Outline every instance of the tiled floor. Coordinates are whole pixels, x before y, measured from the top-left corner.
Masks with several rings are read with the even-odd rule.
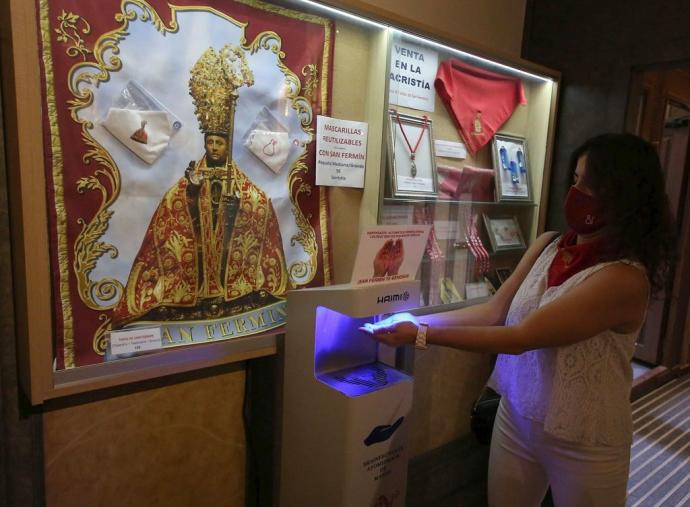
[[[690,505],[690,461],[687,450],[690,444],[690,375],[672,380],[633,403],[633,421],[634,433],[631,451],[630,478],[628,484],[628,499],[626,505],[630,507],[673,507]]]

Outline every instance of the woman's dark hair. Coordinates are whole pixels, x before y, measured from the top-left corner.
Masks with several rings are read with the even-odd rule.
[[[600,200],[604,207],[610,252],[607,259],[626,258],[640,262],[646,269],[653,291],[660,290],[665,284],[675,256],[676,232],[675,221],[671,215],[665,190],[663,173],[657,152],[651,144],[636,136],[629,134],[603,134],[588,140],[573,152],[571,159],[570,175],[572,180],[578,160],[582,155],[586,155],[585,183]]]

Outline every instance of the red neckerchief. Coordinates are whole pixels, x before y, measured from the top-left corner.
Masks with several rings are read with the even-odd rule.
[[[554,287],[560,285],[573,275],[600,262],[602,258],[606,253],[605,242],[600,239],[585,243],[577,244],[577,235],[574,231],[570,230],[560,239],[557,248],[557,252],[549,268],[547,287]]]
[[[435,82],[435,87],[442,101],[455,121],[469,151],[473,154],[490,141],[493,136],[512,114],[518,104],[527,104],[524,88],[519,78],[489,71],[455,59],[447,59],[439,65]]]

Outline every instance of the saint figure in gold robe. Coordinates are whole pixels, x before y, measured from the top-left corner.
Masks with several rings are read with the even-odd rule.
[[[199,161],[192,161],[176,184],[165,193],[152,218],[130,272],[123,295],[114,310],[113,327],[119,328],[133,321],[170,321],[214,319],[263,307],[283,298],[289,284],[278,221],[270,200],[240,169],[231,157],[234,116],[239,86],[253,84],[253,77],[241,49],[232,45],[227,45],[217,53],[210,47],[195,64],[190,81],[190,90],[205,143],[205,156]]]

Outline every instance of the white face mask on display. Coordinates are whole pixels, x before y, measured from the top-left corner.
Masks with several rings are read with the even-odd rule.
[[[254,129],[249,135],[246,144],[249,150],[277,175],[280,171],[288,158],[291,144],[287,132],[276,132],[258,129]]]
[[[174,130],[169,115],[163,111],[149,111],[114,108],[110,108],[107,115],[102,124],[111,134],[140,158],[149,164],[153,164],[167,147]]]

